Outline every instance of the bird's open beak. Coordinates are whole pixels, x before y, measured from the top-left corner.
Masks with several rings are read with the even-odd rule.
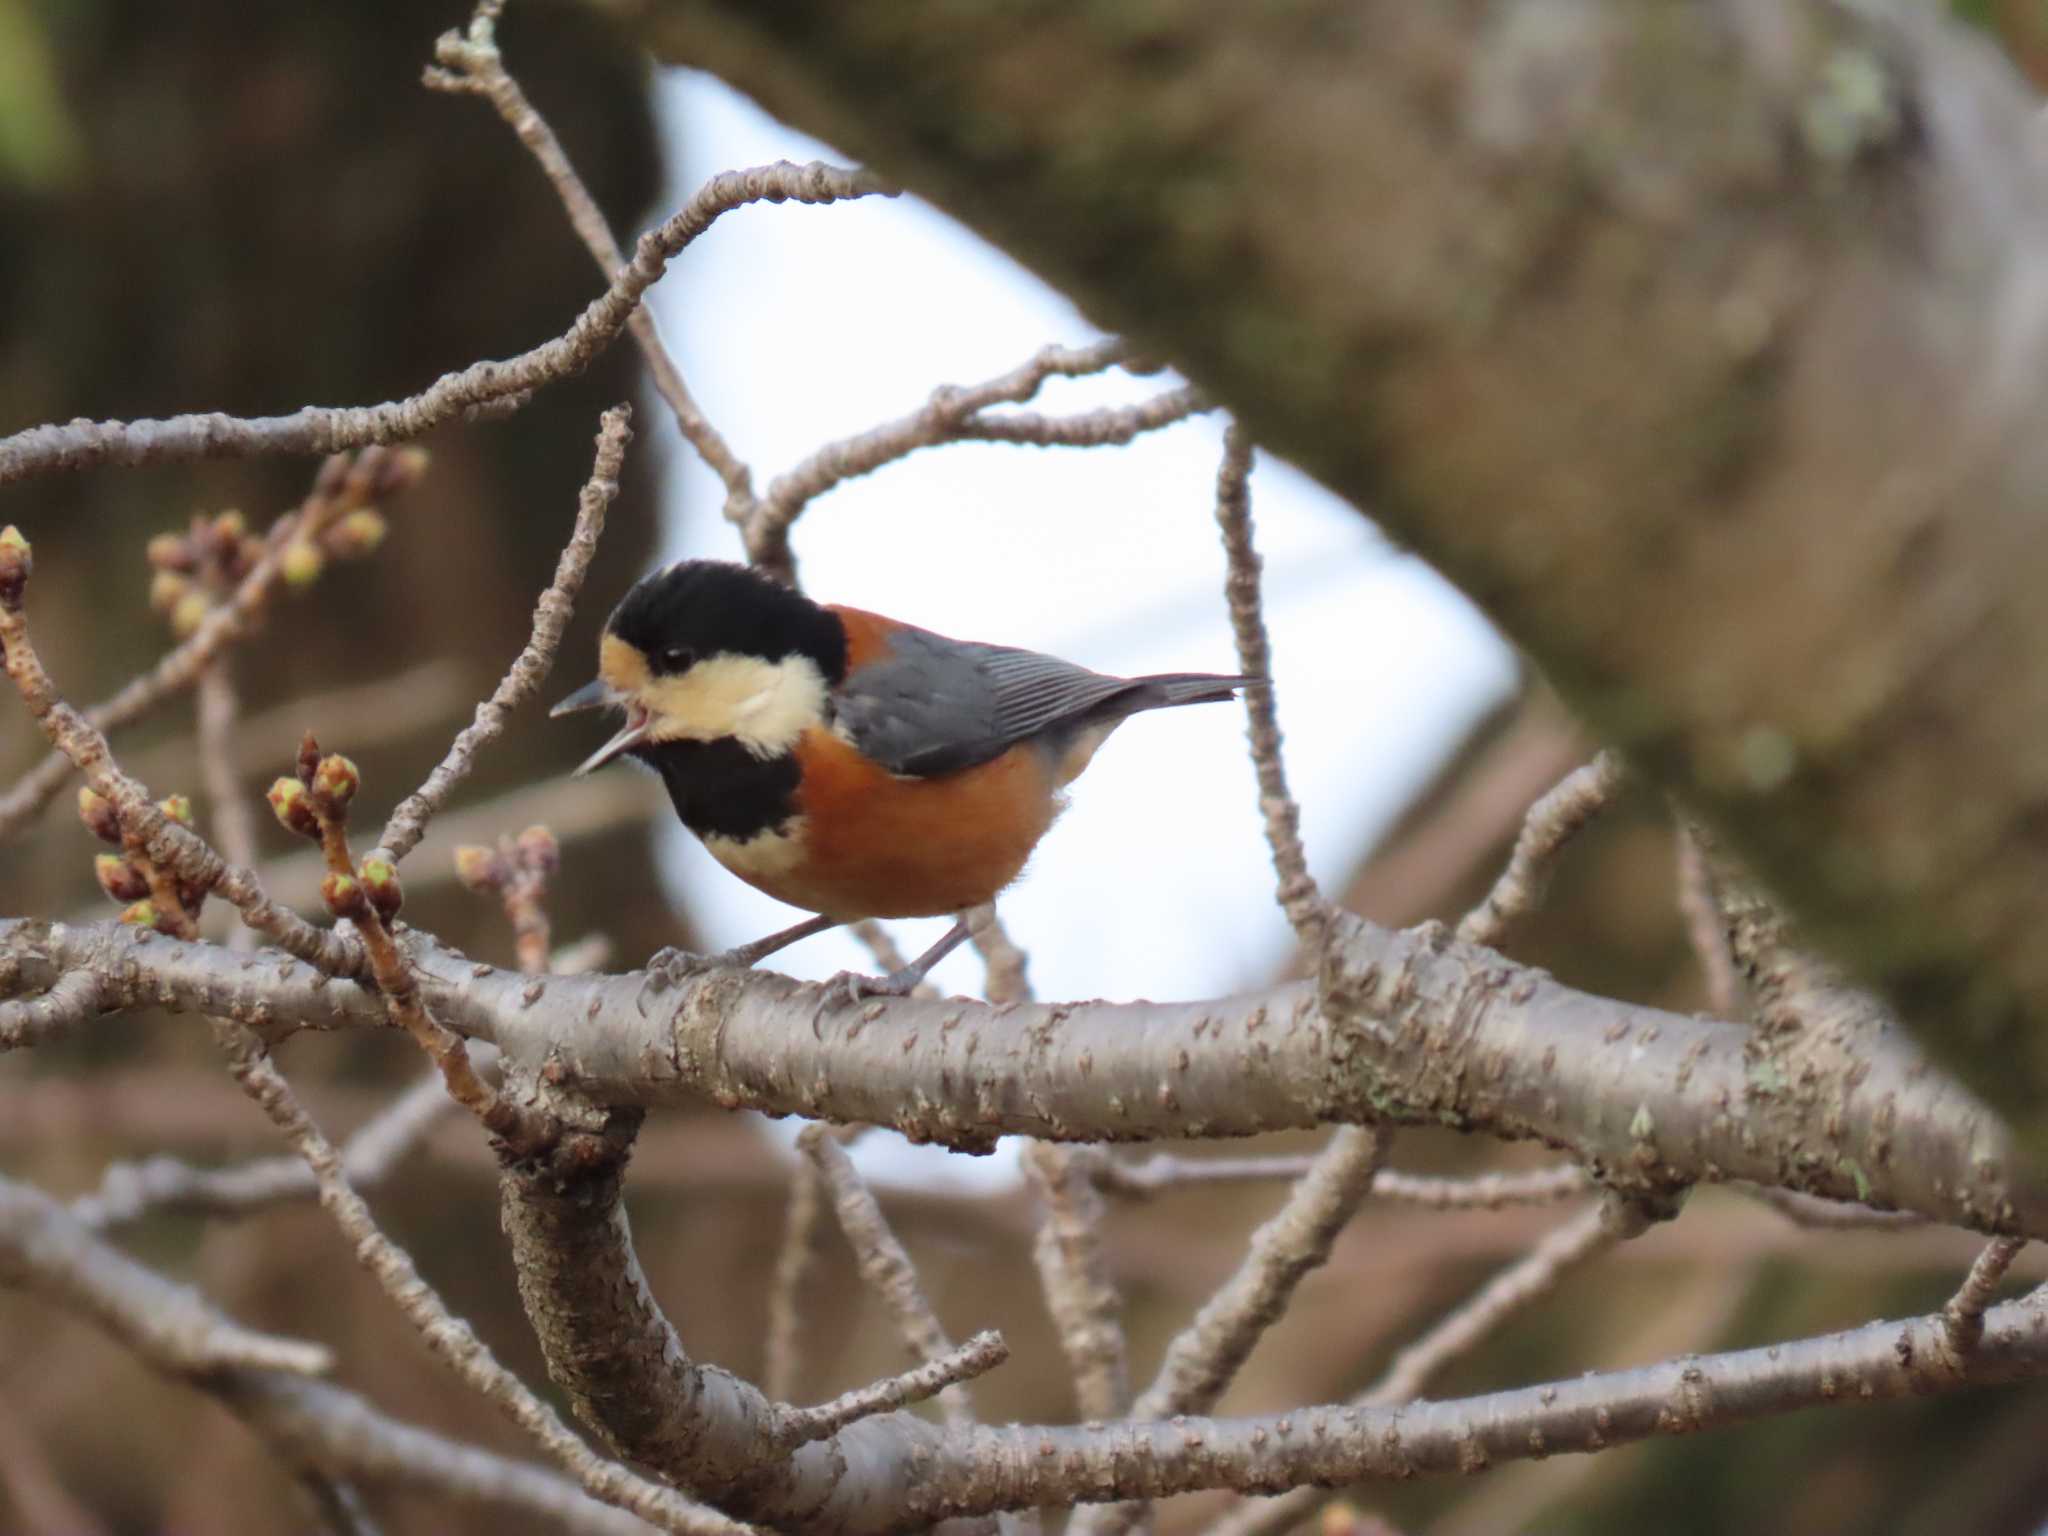
[[[625,726],[573,771],[573,776],[584,776],[638,745],[647,738],[651,722],[642,711],[632,710]],[[551,718],[611,705],[626,704],[626,700],[601,679],[594,681],[560,701],[550,712]]]

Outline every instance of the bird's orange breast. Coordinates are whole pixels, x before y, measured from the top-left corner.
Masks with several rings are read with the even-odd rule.
[[[1026,743],[972,769],[931,779],[904,778],[887,773],[830,730],[814,727],[803,734],[794,750],[803,773],[795,795],[797,817],[788,830],[793,847],[751,869],[729,860],[727,866],[756,887],[790,904],[841,919],[946,915],[986,901],[1015,879],[1061,808],[1051,766],[1041,750]]]

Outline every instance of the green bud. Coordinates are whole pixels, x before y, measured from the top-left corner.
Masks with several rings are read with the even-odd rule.
[[[367,915],[370,909],[361,884],[349,875],[330,873],[322,881],[321,892],[324,903],[331,914],[338,918],[361,918]]]
[[[10,524],[0,531],[0,604],[11,609],[19,607],[33,565],[32,546],[16,526]]]
[[[195,825],[192,803],[188,796],[181,794],[173,794],[159,801],[158,808],[170,819],[187,827]]]
[[[360,788],[359,772],[351,759],[339,754],[329,754],[319,760],[312,776],[310,789],[316,809],[331,817],[343,815]]]
[[[305,786],[294,777],[278,777],[270,788],[266,797],[279,823],[291,831],[318,839],[321,829]]]
[[[194,589],[186,591],[172,607],[169,616],[170,628],[175,639],[183,640],[195,633],[210,612],[211,602],[203,592]]]
[[[403,904],[403,892],[396,867],[388,859],[374,857],[363,860],[358,873],[372,906],[382,918],[387,920],[396,916]]]
[[[123,924],[147,928],[157,928],[161,926],[161,914],[152,901],[144,899],[133,902],[121,914],[119,920]]]
[[[314,543],[306,539],[295,539],[285,547],[280,568],[287,585],[302,590],[318,579],[324,567],[324,556]]]

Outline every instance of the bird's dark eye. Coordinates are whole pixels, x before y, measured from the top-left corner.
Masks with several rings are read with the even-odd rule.
[[[686,671],[695,663],[696,655],[694,651],[687,647],[676,646],[665,649],[660,654],[661,669],[666,672],[679,673]]]

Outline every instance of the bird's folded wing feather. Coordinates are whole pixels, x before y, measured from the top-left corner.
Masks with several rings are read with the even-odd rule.
[[[1143,682],[1102,675],[1050,656],[1023,650],[954,640],[922,630],[904,627],[893,634],[890,652],[851,672],[835,696],[837,724],[863,753],[894,773],[920,778],[958,771],[991,760],[1017,743],[1121,712],[1112,705],[1145,689]]]

